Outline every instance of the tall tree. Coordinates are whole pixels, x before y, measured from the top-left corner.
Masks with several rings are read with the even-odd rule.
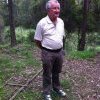
[[[8,5],[9,15],[9,19],[10,29],[11,41],[11,46],[15,46],[16,45],[16,41],[15,28],[14,20],[13,11],[13,4],[12,0],[8,0]]]
[[[100,32],[100,0],[93,0],[94,7],[94,11],[92,12],[94,12],[95,24],[95,31]]]
[[[4,38],[3,32],[4,26],[4,22],[2,16],[0,14],[0,42],[1,44],[4,40],[4,39],[3,36]]]
[[[79,35],[78,45],[78,49],[79,51],[83,51],[85,49],[86,39],[87,25],[87,18],[89,5],[89,0],[84,0],[83,3],[83,20],[81,28],[81,31]]]

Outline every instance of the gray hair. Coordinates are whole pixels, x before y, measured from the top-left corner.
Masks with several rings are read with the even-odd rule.
[[[60,8],[60,2],[59,4],[58,0],[49,0],[46,4],[46,10],[48,11],[51,7],[52,2],[58,3]]]

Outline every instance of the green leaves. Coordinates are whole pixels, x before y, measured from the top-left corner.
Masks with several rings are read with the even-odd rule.
[[[74,51],[72,52],[71,52],[69,56],[70,58],[79,59],[85,59],[94,57],[95,53],[94,51]]]

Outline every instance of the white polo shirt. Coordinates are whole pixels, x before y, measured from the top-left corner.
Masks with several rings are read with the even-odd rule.
[[[58,18],[57,17],[57,22],[55,26],[54,23],[50,20],[49,16],[47,16],[45,17],[39,21],[39,23],[37,25],[35,33],[34,39],[37,40],[41,41],[42,46],[46,48],[56,50],[54,49],[59,49],[63,47],[63,38],[65,35],[64,27],[64,23],[62,19]]]

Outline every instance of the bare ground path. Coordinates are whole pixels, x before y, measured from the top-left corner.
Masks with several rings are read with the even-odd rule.
[[[66,79],[71,80],[71,83],[72,93],[75,97],[76,96],[77,99],[72,99],[75,100],[100,100],[100,53],[99,53],[93,58],[92,58],[85,60],[81,60],[67,59],[67,57],[66,57],[64,62],[62,71],[61,75],[61,79],[68,80]],[[30,89],[34,91],[38,91],[41,92],[42,90],[42,73],[29,85],[28,89]],[[34,57],[37,57],[38,60],[42,60],[40,58],[40,50],[35,49],[33,53]],[[28,72],[32,72],[32,69],[28,68],[30,69],[25,71],[28,75]]]
[[[65,60],[63,70],[64,76],[67,76],[67,78],[71,79],[73,83],[72,87],[73,89],[73,93],[75,93],[75,94],[79,99],[80,100],[100,100],[100,53],[99,53],[94,57],[96,58],[92,58],[87,60]]]
[[[62,71],[61,76],[62,79],[66,79],[67,81],[67,79],[71,80],[72,84],[72,94],[76,96],[78,98],[74,100],[100,100],[100,53],[99,53],[93,58],[92,58],[85,60],[78,60],[68,59],[66,58],[64,62]],[[33,85],[36,86],[35,88],[37,88],[37,86],[38,86],[38,90],[40,88],[41,91],[42,78],[40,77],[43,75],[39,76],[36,80],[36,84],[38,84],[40,85]],[[36,53],[37,57],[41,56],[39,54],[39,53],[40,52]]]

